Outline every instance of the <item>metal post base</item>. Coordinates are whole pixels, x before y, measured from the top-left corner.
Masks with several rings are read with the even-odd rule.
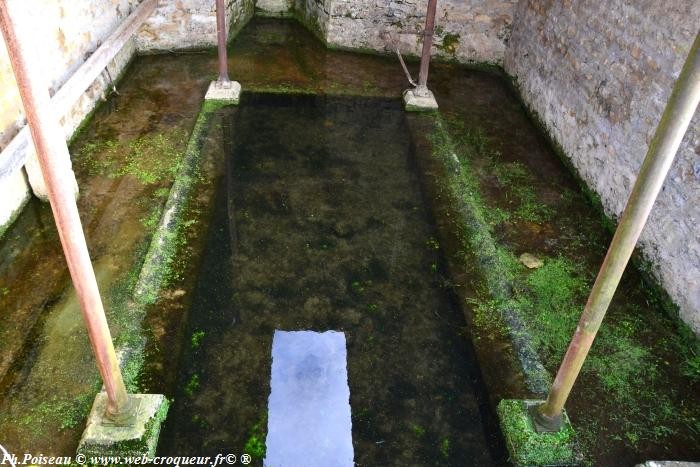
[[[127,401],[122,409],[117,413],[112,413],[108,410],[106,408],[100,423],[105,426],[126,427],[134,424],[137,416],[140,412],[142,403],[142,399],[128,395]]]
[[[78,448],[77,454],[88,458],[92,456],[139,456],[154,457],[161,425],[166,416],[169,403],[163,395],[155,394],[129,394],[129,401],[124,409],[117,415],[108,414],[106,410],[108,400],[106,393],[102,392],[97,395]]]
[[[532,405],[528,407],[528,413],[531,419],[533,427],[537,433],[559,432],[563,425],[563,417],[561,413],[556,416],[552,417],[543,414],[540,409],[543,404],[539,405]]]

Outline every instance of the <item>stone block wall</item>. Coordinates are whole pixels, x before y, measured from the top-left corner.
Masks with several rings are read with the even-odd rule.
[[[518,3],[512,35],[505,59],[505,71],[516,78],[523,99],[540,117],[553,137],[562,147],[581,177],[600,197],[607,214],[617,219],[623,209],[673,86],[700,26],[700,2],[693,0],[670,0],[665,2],[612,0],[601,2],[593,0],[557,1],[522,0]],[[652,266],[652,271],[679,306],[682,318],[700,334],[700,112],[697,112],[640,239],[642,253]]]
[[[295,7],[297,15],[314,33],[332,47],[393,53],[397,45],[405,55],[420,55],[422,44],[422,36],[428,0],[296,0]],[[451,0],[440,0],[437,5],[433,55],[462,62],[483,62],[502,64],[510,34],[517,0],[487,0],[483,1]]]
[[[148,53],[163,51],[202,48],[216,46],[217,39],[215,0],[160,0],[156,10],[145,23],[137,35],[137,47],[140,52]],[[229,37],[234,34],[252,17],[254,9],[254,0],[225,0],[227,15],[227,30]]]
[[[408,55],[420,55],[422,44],[422,36],[428,0],[332,0],[327,36],[328,44],[335,47],[367,49],[393,52],[396,43],[401,51]],[[433,55],[462,62],[486,62],[496,64],[502,64],[509,37],[517,0],[486,0],[482,1],[454,0],[439,0],[437,5]]]
[[[30,37],[50,93],[55,92],[102,42],[139,3],[135,0],[95,0],[88,2],[69,0],[38,0],[34,2],[26,2],[22,0],[8,0],[7,4],[22,37]],[[5,149],[25,123],[23,109],[4,42],[0,38],[0,102],[3,108],[0,117],[0,190],[0,234],[20,210],[30,193],[23,167],[27,151],[10,151]],[[98,78],[62,119],[63,127],[68,138],[95,106],[109,85],[107,76],[103,75]],[[108,67],[115,80],[136,52],[132,40]]]

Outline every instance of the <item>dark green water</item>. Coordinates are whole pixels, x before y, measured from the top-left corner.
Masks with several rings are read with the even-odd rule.
[[[466,465],[495,465],[502,461],[498,443],[489,429],[489,418],[470,350],[463,335],[464,319],[449,293],[449,282],[442,270],[440,249],[422,195],[408,128],[398,100],[304,96],[245,95],[239,109],[231,110],[221,131],[227,147],[226,173],[219,182],[214,215],[202,260],[189,326],[192,338],[180,364],[180,389],[160,443],[162,453],[240,454],[253,433],[264,440],[270,381],[272,336],[275,330],[336,330],[346,332],[355,457],[356,465]]]

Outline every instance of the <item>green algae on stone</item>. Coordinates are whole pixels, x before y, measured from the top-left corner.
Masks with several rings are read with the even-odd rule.
[[[542,401],[502,400],[497,407],[497,411],[501,429],[505,439],[511,462],[518,467],[525,466],[557,466],[578,465],[581,460],[576,448],[575,433],[566,413],[563,414],[564,420],[562,428],[558,432],[548,433],[539,433],[534,430],[528,411],[529,407]]]
[[[264,428],[263,428],[266,422],[266,417],[253,426],[250,432],[250,436],[246,442],[244,448],[244,452],[252,456],[254,459],[261,460],[266,456],[266,449]]]
[[[200,345],[205,335],[205,331],[201,330],[196,330],[192,335],[190,340],[191,348],[193,349],[197,349]]]
[[[442,37],[442,43],[439,45],[437,45],[438,48],[450,54],[454,55],[459,45],[460,34],[448,33]]]
[[[172,179],[179,171],[179,165],[182,161],[183,153],[179,148],[183,146],[186,136],[184,130],[175,128],[161,133],[143,135],[129,140],[112,140],[89,142],[83,145],[76,157],[76,163],[86,168],[91,175],[104,175],[111,178],[121,177],[126,175],[134,177],[145,185],[158,183],[164,180]]]
[[[199,375],[195,373],[191,377],[188,381],[184,388],[184,392],[188,397],[192,397],[199,388],[200,382]]]
[[[149,305],[155,303],[160,292],[167,283],[172,270],[172,265],[179,247],[184,243],[185,212],[189,202],[191,189],[199,173],[199,164],[202,146],[211,122],[211,118],[214,111],[225,106],[230,103],[224,101],[210,100],[204,102],[193,129],[182,162],[178,167],[178,172],[165,205],[162,219],[153,237],[137,283],[134,292],[135,299],[139,304]]]
[[[494,274],[507,284],[508,295],[493,296],[496,289],[485,287],[485,292],[471,302],[476,326],[500,333],[526,339],[550,371],[555,371],[569,343],[583,308],[595,272],[576,256],[543,256],[544,266],[538,270],[528,270],[519,263],[513,249],[493,236],[494,224],[486,213],[493,210],[484,197],[480,181],[482,177],[495,175],[502,187],[526,183],[531,178],[520,163],[497,163],[487,140],[477,133],[467,131],[450,121],[449,131],[457,133],[457,144],[443,148],[445,164],[454,167],[454,173],[466,180],[461,183],[471,188],[461,190],[464,199],[471,203],[473,212],[481,212],[482,229],[473,230],[473,224],[466,222],[461,227],[466,250],[493,253],[493,262],[478,262],[486,279]],[[660,374],[670,369],[658,360],[658,347],[643,342],[640,336],[645,333],[645,325],[633,316],[608,317],[582,370],[582,375],[594,376],[596,390],[612,400],[627,415],[623,417],[613,413],[608,417],[623,431],[618,437],[627,444],[638,447],[642,442],[661,443],[684,427],[692,432],[697,426],[697,404],[680,401],[675,391],[668,391],[660,381]],[[663,345],[671,347],[682,357],[679,371],[692,381],[698,364],[698,341],[694,338],[684,338],[682,330],[679,335],[667,336]],[[553,209],[521,211],[522,203],[514,203],[505,213],[507,219],[526,219],[532,223],[551,216]],[[595,449],[588,441],[596,436],[597,422],[583,414],[581,420],[586,450]],[[515,313],[528,328],[524,334],[501,316],[503,309]],[[535,201],[535,192],[515,195],[515,201]],[[488,175],[475,165],[475,160],[486,164]],[[441,143],[439,135],[432,135],[438,149]],[[459,171],[455,161],[459,161],[464,170]],[[448,178],[453,177],[448,169]]]
[[[487,295],[497,306],[491,310],[499,313],[483,323],[492,322],[498,331],[507,330],[526,377],[529,388],[532,392],[543,394],[547,391],[551,379],[533,347],[527,324],[511,295],[512,277],[509,263],[503,261],[508,258],[494,238],[488,220],[488,209],[480,193],[479,182],[469,164],[470,155],[463,152],[477,151],[479,147],[467,146],[457,147],[447,129],[442,117],[438,114],[434,119],[433,131],[430,137],[434,157],[444,165],[446,178],[444,183],[447,194],[453,201],[460,220],[457,225],[465,252],[473,252]]]

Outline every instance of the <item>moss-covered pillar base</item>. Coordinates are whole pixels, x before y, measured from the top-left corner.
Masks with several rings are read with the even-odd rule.
[[[230,104],[238,104],[240,99],[241,85],[238,81],[212,81],[205,96],[205,100],[225,101]]]
[[[497,409],[501,430],[503,434],[509,454],[510,460],[515,466],[570,466],[579,465],[582,459],[576,445],[575,433],[565,412],[563,414],[562,428],[556,432],[538,433],[535,429],[529,414],[529,409],[542,403],[540,400],[502,400],[499,404]]]
[[[403,94],[404,107],[406,111],[413,111],[417,112],[434,111],[438,109],[438,105],[432,92],[426,87],[419,87],[418,88],[405,90]]]
[[[142,458],[150,458],[154,457],[162,423],[165,419],[169,404],[165,396],[158,394],[129,394],[130,401],[133,405],[133,416],[126,422],[117,423],[105,417],[105,411],[107,403],[107,394],[100,391],[95,400],[86,427],[79,444],[77,452],[77,456],[83,456],[86,463],[93,463],[90,458],[103,456]]]

